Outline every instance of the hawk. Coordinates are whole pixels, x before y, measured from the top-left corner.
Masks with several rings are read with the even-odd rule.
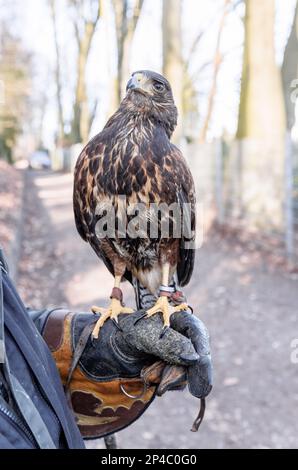
[[[173,311],[184,310],[188,307],[176,294],[174,307],[171,301],[173,297],[172,279],[176,276],[179,285],[184,286],[190,281],[194,265],[195,251],[192,243],[195,236],[195,194],[193,178],[181,152],[170,140],[177,124],[177,109],[174,102],[171,86],[167,79],[155,72],[145,70],[133,73],[127,85],[127,93],[116,113],[109,119],[103,130],[88,143],[80,155],[75,168],[74,183],[74,213],[77,230],[83,239],[90,244],[93,249],[114,277],[114,287],[112,292],[110,305],[108,309],[93,307],[93,312],[102,314],[93,331],[93,337],[97,338],[101,327],[108,318],[116,320],[119,314],[134,311],[124,306],[120,282],[126,279],[132,282],[136,280],[148,291],[156,296],[156,304],[146,312],[148,316],[161,312],[164,322],[164,329],[168,328],[170,316]],[[108,214],[112,208],[116,230],[106,230],[109,221]],[[173,215],[177,207],[181,209],[187,206],[186,214]],[[130,223],[140,232],[135,235],[127,230]],[[186,234],[180,230],[183,220],[189,226]],[[137,205],[139,209],[138,217],[130,210]],[[171,209],[167,211],[158,211],[161,206]],[[152,235],[152,224],[156,229]],[[138,222],[134,223],[133,214]],[[163,230],[167,225],[169,230]]]

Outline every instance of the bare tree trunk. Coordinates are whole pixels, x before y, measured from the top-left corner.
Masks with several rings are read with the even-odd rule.
[[[199,138],[200,144],[206,141],[207,134],[210,123],[212,116],[217,89],[217,80],[220,69],[222,62],[222,56],[220,50],[221,40],[228,12],[228,8],[232,0],[225,0],[225,3],[222,16],[219,27],[217,38],[215,53],[213,63],[213,74],[211,86],[208,97],[207,113],[206,114],[200,134]]]
[[[62,91],[61,66],[60,48],[58,38],[57,28],[56,5],[56,0],[49,0],[49,4],[51,9],[51,13],[54,33],[56,60],[55,73],[56,85],[57,93],[56,91],[58,111],[59,129],[59,134],[58,136],[60,141],[64,143],[65,137],[65,124],[63,108]]]
[[[115,95],[114,99],[116,108],[118,107],[121,101],[122,95],[122,82],[123,78],[122,76],[124,53],[124,45],[125,37],[127,33],[127,19],[128,1],[124,0],[120,3],[119,0],[112,0],[115,18],[115,22],[117,42],[117,76],[113,84]]]
[[[45,92],[41,97],[39,105],[39,120],[37,128],[37,142],[38,148],[43,148],[43,134],[44,126],[46,111],[48,103],[48,98]],[[62,138],[62,134],[60,137]]]
[[[114,97],[114,106],[118,107],[125,94],[126,86],[129,76],[129,64],[134,36],[144,2],[144,0],[134,0],[132,17],[129,17],[128,0],[118,1],[120,0],[112,0],[112,2],[115,18],[115,22],[118,52],[117,63],[117,77],[113,84],[115,96]]]
[[[286,106],[287,118],[287,125],[288,131],[292,129],[295,123],[295,102],[292,98],[293,91],[294,91],[293,87],[298,85],[293,81],[298,79],[298,1],[296,5],[293,23],[291,31],[285,51],[284,59],[282,68],[282,72],[284,91],[285,102]]]
[[[275,60],[275,42],[274,38],[275,16],[275,0],[246,0],[245,33],[244,60],[238,129],[237,137],[242,140],[242,204],[248,227],[250,225],[266,231],[284,229],[284,217],[283,204],[285,193],[285,177],[284,173],[286,121],[282,87],[281,74]]]
[[[181,0],[163,0],[163,18],[162,22],[163,44],[163,73],[171,84],[173,91],[175,101],[180,117],[178,120],[178,125],[173,138],[174,142],[179,143],[183,135],[183,129],[181,115],[183,107],[183,93],[184,71],[184,67],[182,55],[182,30],[181,26],[182,4]]]
[[[129,76],[129,65],[134,36],[143,6],[144,0],[136,0],[134,4],[133,14],[131,18],[127,23],[126,34],[124,38],[123,47],[123,53],[121,65],[121,73],[120,84],[121,100],[124,96],[126,91],[126,87]]]
[[[89,137],[91,122],[91,113],[89,107],[86,80],[86,70],[90,51],[92,42],[100,16],[100,8],[101,2],[98,0],[98,7],[95,19],[90,20],[90,19],[84,21],[83,31],[80,31],[78,24],[75,20],[74,25],[78,48],[77,71],[77,77],[74,108],[71,131],[71,135],[73,143],[86,142]]]
[[[285,129],[285,114],[281,82],[281,75],[275,60],[274,34],[275,16],[275,4],[274,0],[259,1],[260,0],[246,0],[246,7],[245,28],[246,32],[243,69],[239,121],[237,134],[238,138],[260,138],[268,140],[274,139],[278,135],[284,135]]]
[[[2,156],[12,163],[14,155],[14,150],[19,136],[24,125],[28,128],[33,119],[31,96],[32,98],[32,61],[29,53],[23,47],[21,39],[12,34],[6,25],[6,21],[0,21],[1,30],[0,35],[0,76],[1,80],[0,93],[0,157]],[[34,132],[33,128],[30,129]]]
[[[83,37],[78,39],[78,50],[77,73],[77,80],[75,96],[74,115],[72,126],[72,133],[75,141],[79,142],[83,141],[83,142],[87,141],[89,132],[90,124],[89,106],[87,93],[86,80],[86,70],[89,52],[94,31],[94,26],[90,23],[86,25]]]

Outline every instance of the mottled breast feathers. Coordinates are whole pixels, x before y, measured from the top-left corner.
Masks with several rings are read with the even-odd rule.
[[[137,115],[123,116],[119,110],[107,124],[103,131],[91,140],[82,152],[77,162],[75,172],[74,195],[74,212],[77,229],[83,239],[89,242],[100,258],[102,258],[109,270],[113,273],[113,267],[106,249],[107,244],[127,260],[127,269],[125,277],[131,280],[130,267],[133,263],[141,263],[144,269],[150,269],[151,263],[158,258],[160,247],[173,241],[159,238],[143,240],[119,239],[111,237],[105,241],[106,245],[96,237],[95,226],[98,221],[98,207],[110,201],[117,208],[117,197],[124,194],[127,198],[127,203],[165,203],[169,205],[175,202],[182,205],[186,203],[190,204],[191,210],[189,216],[193,233],[190,238],[193,238],[195,229],[195,195],[193,179],[186,163],[180,151],[171,143],[165,130],[158,122],[142,119]],[[178,279],[181,286],[188,283],[192,273],[194,262],[194,249],[185,247],[185,237],[179,240],[179,247],[176,260]]]

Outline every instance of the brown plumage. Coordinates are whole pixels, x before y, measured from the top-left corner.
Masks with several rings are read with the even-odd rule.
[[[98,309],[103,315],[94,336],[108,316],[116,319],[119,312],[129,313],[129,309],[122,309],[121,302],[120,280],[125,278],[131,281],[133,277],[137,278],[143,286],[153,293],[157,292],[161,284],[168,284],[176,272],[180,286],[188,283],[192,273],[194,261],[194,249],[185,246],[185,241],[193,240],[195,227],[195,194],[192,176],[180,151],[169,141],[177,123],[177,113],[170,85],[164,77],[151,71],[141,71],[134,74],[128,83],[127,94],[116,113],[111,117],[102,131],[89,142],[79,157],[75,169],[74,194],[74,210],[76,225],[81,237],[90,244],[96,253],[115,277],[115,286],[112,297],[112,304],[109,310]],[[177,204],[182,207],[186,203],[190,204],[191,210],[188,216],[192,231],[187,238],[174,238],[175,228],[179,222],[170,214],[164,215],[158,222],[158,232],[152,239],[148,227],[145,237],[131,237],[127,234],[120,236],[112,233],[104,238],[99,238],[97,228],[106,215],[105,209],[111,205],[116,211],[116,229],[123,223],[123,195],[126,199],[125,214],[130,204],[143,203],[144,208],[139,215],[141,220],[148,222],[152,214],[149,209],[149,204]],[[165,305],[167,297],[163,297],[158,304],[159,310],[148,312],[152,314],[162,310],[167,326],[169,314]],[[165,238],[162,233],[162,222],[169,222],[170,231]],[[128,214],[126,226],[135,214]]]

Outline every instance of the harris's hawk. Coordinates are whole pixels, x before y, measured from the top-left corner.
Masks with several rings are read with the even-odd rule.
[[[75,168],[74,191],[74,212],[77,229],[82,238],[88,242],[115,278],[109,309],[93,308],[93,312],[100,312],[101,316],[92,335],[97,338],[101,327],[108,318],[117,320],[117,315],[133,311],[123,305],[120,284],[125,278],[131,281],[135,279],[157,298],[156,304],[146,312],[148,316],[161,312],[163,316],[165,328],[169,326],[170,314],[174,311],[187,309],[187,305],[179,300],[179,295],[173,308],[169,303],[172,292],[170,286],[173,276],[177,275],[178,285],[185,286],[189,281],[193,271],[195,252],[192,244],[195,234],[195,193],[193,179],[181,151],[169,141],[177,124],[177,111],[169,82],[160,74],[147,70],[134,73],[127,84],[127,93],[118,110],[108,121],[103,130],[89,142],[80,155]],[[115,230],[108,230],[110,208],[114,211]],[[142,207],[138,211],[138,222],[134,224],[131,208],[135,205]],[[137,231],[137,235],[130,233],[128,229],[130,222]],[[171,209],[167,211],[158,211],[161,206]],[[182,209],[177,216],[176,207]],[[184,225],[188,225],[186,233],[183,229]],[[152,234],[152,226],[158,229]],[[145,231],[142,222],[146,223]]]

